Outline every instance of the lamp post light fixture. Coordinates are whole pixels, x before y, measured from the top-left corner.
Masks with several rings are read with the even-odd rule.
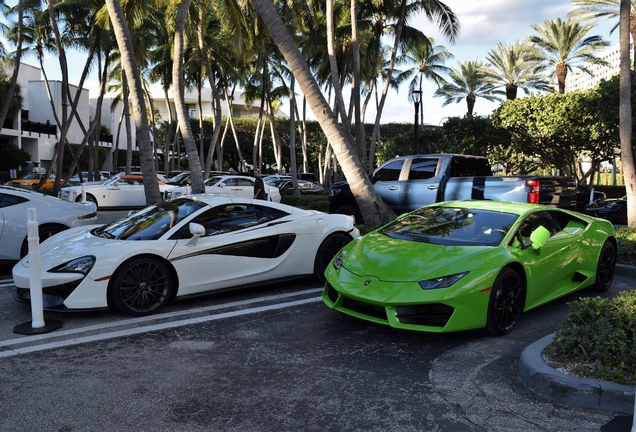
[[[414,124],[414,154],[418,154],[418,133],[419,129],[418,125],[419,113],[419,107],[421,102],[421,98],[422,90],[413,90],[411,93],[414,104],[415,109]]]

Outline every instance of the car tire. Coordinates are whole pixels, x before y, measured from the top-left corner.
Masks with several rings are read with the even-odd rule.
[[[490,334],[498,336],[506,334],[510,332],[523,312],[525,304],[525,293],[526,289],[525,284],[521,276],[516,271],[508,267],[502,270],[496,278],[491,291],[488,305],[486,329]]]
[[[594,287],[595,291],[603,292],[607,291],[611,286],[613,281],[617,259],[617,250],[615,244],[610,240],[606,240],[603,245],[598,259]]]
[[[56,234],[68,229],[68,227],[59,225],[49,225],[45,224],[38,227],[38,235],[40,243]],[[24,258],[28,253],[28,237],[26,237],[23,242],[20,253],[20,258]]]
[[[173,275],[166,264],[157,258],[147,256],[133,259],[126,262],[117,269],[110,285],[110,296],[112,303],[122,313],[136,317],[150,315],[158,311],[171,300],[175,287]]]
[[[98,203],[96,199],[93,195],[89,194],[86,194],[86,201],[90,202],[95,203],[96,207]]]
[[[332,234],[323,241],[316,254],[314,266],[314,276],[319,282],[324,283],[325,279],[324,273],[327,267],[335,255],[347,244],[352,240],[350,235],[340,232]]]
[[[96,198],[92,195],[87,193],[86,196],[86,201],[89,202],[95,203],[96,207],[98,204]],[[76,201],[77,203],[82,202],[82,198],[81,193],[77,196]]]

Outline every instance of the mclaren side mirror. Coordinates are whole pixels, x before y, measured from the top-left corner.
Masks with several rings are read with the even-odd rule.
[[[185,244],[188,246],[192,247],[196,245],[198,241],[198,240],[201,236],[205,235],[205,228],[201,225],[193,222],[189,224],[189,229],[190,233],[194,236]]]

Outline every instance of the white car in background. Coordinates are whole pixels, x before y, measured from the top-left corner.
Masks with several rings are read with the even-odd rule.
[[[146,202],[145,191],[143,183],[143,176],[139,174],[124,175],[116,175],[108,179],[101,183],[90,183],[80,186],[74,186],[62,188],[60,192],[60,198],[67,201],[74,202],[78,202],[82,201],[82,189],[85,188],[86,192],[86,200],[95,203],[98,208],[141,208],[146,207]],[[162,197],[165,197],[166,192],[173,188],[174,186],[164,184],[161,180],[157,180]]]
[[[255,178],[237,175],[226,175],[222,176],[215,176],[211,177],[204,182],[206,194],[227,194],[249,198],[253,198],[254,194],[254,186]],[[185,195],[191,194],[191,186],[185,186],[183,187],[176,187],[170,190],[165,199],[172,198],[176,198]],[[267,196],[267,200],[279,203],[282,199],[278,189],[270,185],[264,184]]]
[[[98,223],[96,214],[97,208],[94,203],[87,202],[81,203],[70,203],[57,198],[34,191],[6,186],[0,186],[0,262],[5,263],[16,262],[28,253],[27,232],[28,208],[34,208],[38,227],[40,242],[69,228]]]

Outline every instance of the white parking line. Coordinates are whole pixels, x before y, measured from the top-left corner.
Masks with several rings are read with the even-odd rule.
[[[180,320],[105,333],[61,341],[40,344],[22,348],[10,348],[21,344],[67,336],[121,326],[169,318],[196,313],[207,312],[225,308],[288,298],[310,293],[314,293],[323,289],[310,289],[304,291],[259,298],[248,300],[157,315],[89,326],[52,333],[0,341],[0,349],[5,347],[6,351],[0,351],[0,357],[8,357],[20,354],[75,345],[83,343],[102,340],[160,330],[221,319],[279,309],[320,301],[322,296],[235,311]]]
[[[0,279],[0,288],[3,287],[9,287],[14,286],[14,282],[13,279]]]

